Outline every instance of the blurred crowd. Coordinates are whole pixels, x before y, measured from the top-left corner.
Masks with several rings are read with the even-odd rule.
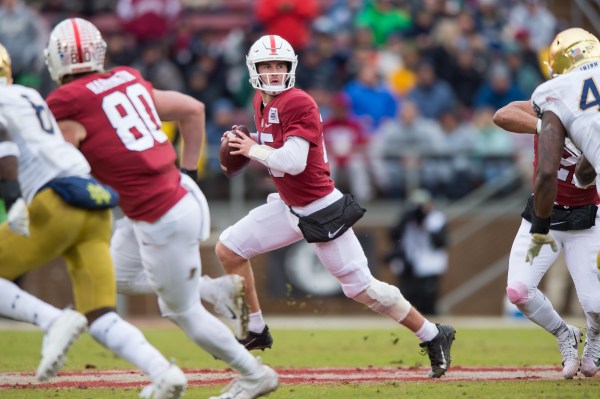
[[[338,187],[353,193],[362,202],[384,198],[404,198],[413,188],[424,187],[437,198],[456,200],[482,185],[511,173],[520,175],[524,184],[530,183],[533,137],[508,133],[496,127],[492,121],[494,111],[514,100],[528,100],[535,87],[547,78],[544,63],[547,46],[557,30],[564,28],[542,0],[87,0],[2,0],[0,11],[0,40],[11,53],[16,82],[35,87],[46,95],[53,87],[44,65],[43,52],[50,29],[64,17],[80,16],[96,23],[108,42],[108,66],[129,65],[139,69],[157,88],[182,91],[204,102],[207,110],[207,149],[201,165],[208,198],[226,196],[226,182],[219,168],[218,147],[222,133],[234,124],[252,125],[250,105],[252,92],[244,59],[250,44],[265,33],[276,33],[289,41],[299,56],[295,85],[309,92],[319,104],[323,118],[328,155]],[[253,179],[254,194],[262,197],[263,177],[249,170],[247,179]]]

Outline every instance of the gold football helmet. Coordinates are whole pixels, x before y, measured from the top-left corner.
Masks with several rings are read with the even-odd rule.
[[[9,54],[5,47],[0,43],[0,85],[7,85],[11,84],[13,80],[12,76],[11,63],[11,59]]]
[[[566,73],[583,64],[595,60],[600,60],[600,42],[597,37],[582,28],[570,28],[557,34],[550,47],[548,57],[548,64],[550,75],[554,76]]]

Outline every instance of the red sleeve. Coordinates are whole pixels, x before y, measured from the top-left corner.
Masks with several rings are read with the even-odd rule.
[[[58,88],[49,94],[46,101],[50,110],[54,116],[57,121],[68,119],[73,119],[73,117],[77,111],[76,106],[77,102],[70,92],[67,88]]]
[[[284,115],[282,115],[282,125],[284,137],[284,142],[288,137],[295,136],[301,137],[307,140],[313,145],[321,146],[322,136],[322,124],[320,114],[315,102],[307,95],[292,97],[286,104]]]

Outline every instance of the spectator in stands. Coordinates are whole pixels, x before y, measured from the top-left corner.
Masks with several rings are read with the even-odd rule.
[[[183,77],[180,71],[177,67],[166,55],[162,41],[152,41],[146,43],[141,51],[140,59],[135,61],[132,66],[139,71],[145,79],[150,81],[156,89],[163,90],[168,90],[183,91],[184,87]]]
[[[367,27],[372,31],[374,38],[374,42],[377,47],[383,46],[387,40],[389,35],[396,32],[408,32],[412,24],[412,18],[405,1],[397,0],[368,0],[364,2],[364,7],[358,14],[355,21],[356,27],[361,28]]]
[[[437,77],[433,66],[429,60],[423,60],[420,64],[417,71],[417,81],[416,85],[409,93],[407,98],[417,104],[421,115],[424,117],[432,119],[438,119],[443,111],[449,107],[454,107],[456,100],[453,92],[449,84]]]
[[[440,151],[443,140],[442,133],[436,120],[421,117],[417,104],[406,100],[402,105],[399,114],[399,118],[384,122],[373,137],[369,145],[369,157],[372,161],[375,182],[378,188],[388,197],[405,197],[407,191],[416,185],[419,178],[418,173],[423,158]]]
[[[48,30],[43,20],[22,0],[2,0],[0,8],[0,42],[4,45],[12,60],[12,71],[14,82],[39,89],[41,85],[41,75],[44,68],[43,51],[45,42],[48,34]]]
[[[287,40],[296,51],[300,52],[307,46],[310,41],[310,28],[312,21],[319,15],[319,6],[317,0],[257,0],[255,8],[256,18],[262,25],[265,33],[278,35]]]
[[[521,3],[512,8],[507,20],[508,24],[506,27],[510,37],[513,37],[521,31],[526,31],[531,45],[534,50],[538,51],[546,46],[553,40],[557,26],[556,19],[548,9],[542,0],[521,0]]]
[[[510,72],[505,64],[501,63],[495,63],[491,68],[488,74],[488,77],[476,94],[474,104],[476,108],[487,107],[494,109],[499,109],[513,101],[518,101],[525,100],[527,97],[523,92],[511,79]]]
[[[193,64],[187,70],[187,90],[189,94],[205,103],[206,107],[206,114],[208,119],[212,118],[213,108],[214,102],[221,98],[227,98],[231,97],[227,85],[227,77],[223,57],[215,52],[208,51],[198,55]]]
[[[365,134],[361,125],[350,112],[350,101],[346,93],[342,92],[335,95],[332,100],[331,115],[323,122],[323,134],[327,151],[327,155],[331,170],[332,177],[343,190],[352,193],[358,201],[364,203],[370,201],[374,196],[365,149],[369,139]],[[346,185],[350,190],[344,190]]]
[[[486,44],[487,48],[494,49],[500,48],[502,41],[502,31],[506,23],[505,16],[499,6],[501,4],[500,0],[479,0],[478,5],[475,9],[475,25],[477,30],[482,36]]]
[[[512,79],[515,83],[523,92],[529,98],[537,86],[542,83],[544,79],[537,63],[537,59],[535,53],[529,49],[521,47],[520,43],[516,42],[506,42],[503,47],[503,54]]]
[[[131,35],[121,31],[116,31],[105,34],[104,37],[106,38],[107,48],[106,64],[108,68],[124,65],[131,65],[136,59],[137,55],[137,48],[135,38]]]
[[[335,88],[337,69],[335,63],[331,60],[324,58],[315,43],[305,48],[302,58],[303,62],[298,65],[296,72],[296,83],[298,87],[305,90],[309,90],[315,87],[325,88],[333,92]]]
[[[344,89],[349,96],[353,114],[360,118],[367,134],[372,135],[382,121],[395,117],[399,101],[394,96],[389,88],[383,83],[382,78],[373,62],[364,62],[358,66],[359,69],[356,78],[347,83]]]
[[[495,110],[488,108],[480,108],[475,113],[473,117],[473,124],[477,133],[474,145],[474,154],[478,159],[481,165],[477,169],[481,175],[481,183],[489,183],[506,174],[512,172],[516,168],[515,161],[515,153],[516,149],[513,145],[513,135],[509,135],[502,129],[497,126],[493,121]]]
[[[441,276],[445,273],[448,265],[448,257],[447,248],[448,244],[447,223],[445,215],[437,209],[430,193],[422,189],[417,189],[412,192],[409,199],[409,203],[399,219],[389,232],[389,237],[394,248],[387,257],[391,271],[397,277],[397,285],[411,303],[421,308],[423,313],[431,315],[436,314],[436,305],[439,295],[439,285]]]
[[[469,110],[473,108],[475,96],[484,81],[483,69],[481,65],[477,65],[474,53],[472,49],[467,47],[458,50],[455,58],[451,61],[455,66],[451,71],[448,81],[456,96],[458,103]]]
[[[434,194],[451,199],[457,199],[462,197],[472,190],[475,186],[477,174],[472,159],[477,132],[471,122],[462,120],[457,108],[446,108],[441,112],[438,120],[443,134],[439,149],[435,157],[424,159],[422,181],[424,186]]]
[[[151,42],[155,40],[163,38],[170,32],[176,21],[182,8],[181,0],[117,0],[116,13],[121,23],[124,30],[134,35],[139,43]]]
[[[388,77],[389,84],[395,95],[404,98],[413,89],[416,84],[417,80],[416,72],[421,59],[419,51],[414,43],[403,41],[401,51],[400,49],[401,65],[396,69],[391,71]]]

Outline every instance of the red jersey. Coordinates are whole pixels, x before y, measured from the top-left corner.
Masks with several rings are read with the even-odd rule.
[[[330,170],[324,145],[322,123],[320,113],[316,102],[305,92],[295,88],[291,88],[275,97],[264,107],[261,96],[257,91],[254,100],[254,120],[257,130],[259,143],[276,149],[281,148],[289,137],[297,136],[307,140],[310,144],[307,161],[307,165],[304,171],[297,175],[286,174],[282,177],[276,177],[271,174],[276,188],[284,202],[290,206],[305,206],[312,202],[325,196],[333,191],[334,184],[330,177]]]
[[[557,195],[554,203],[563,206],[580,206],[592,204],[598,205],[600,200],[595,186],[585,189],[578,188],[574,185],[573,180],[575,173],[575,168],[579,155],[575,151],[569,150],[565,145],[557,175]],[[538,163],[538,149],[537,147],[539,135],[535,135],[534,142],[534,184],[535,182],[535,173]]]
[[[186,194],[187,190],[180,185],[180,174],[175,164],[176,152],[161,128],[161,122],[154,107],[152,85],[141,77],[137,70],[126,67],[118,67],[104,73],[95,73],[81,77],[56,89],[47,98],[48,105],[57,120],[75,120],[85,127],[88,135],[81,142],[79,148],[91,165],[93,175],[102,182],[114,188],[120,195],[120,206],[126,216],[135,220],[153,222],[163,215]]]

